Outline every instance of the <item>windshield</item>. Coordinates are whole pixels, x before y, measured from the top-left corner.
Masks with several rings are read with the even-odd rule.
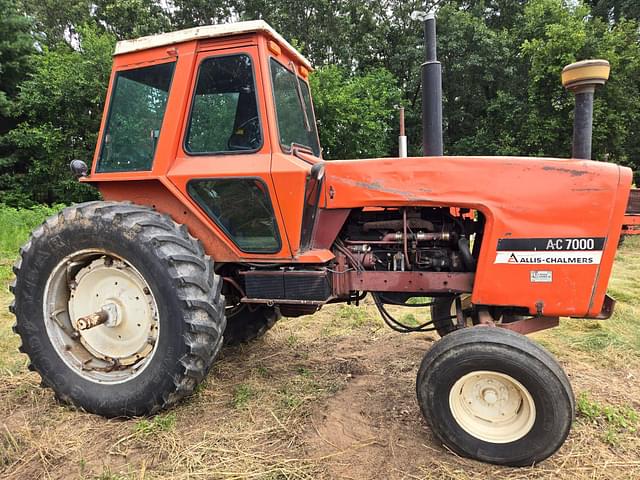
[[[293,143],[309,147],[313,152],[315,156],[320,156],[320,150],[309,88],[306,82],[297,79],[293,72],[272,58],[271,63],[271,72],[278,125],[280,143],[285,150],[289,150]],[[302,94],[303,102],[301,102],[298,87],[298,82]],[[305,112],[308,119],[309,128],[307,129],[305,118]]]
[[[97,168],[97,172],[133,171],[150,170],[152,165],[160,130],[164,116],[175,63],[166,63],[147,67],[118,72],[115,79],[108,118]]]

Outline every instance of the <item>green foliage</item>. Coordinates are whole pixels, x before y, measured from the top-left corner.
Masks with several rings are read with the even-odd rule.
[[[33,72],[20,86],[17,113],[22,121],[4,137],[4,145],[12,148],[12,152],[0,160],[0,192],[5,203],[20,206],[28,206],[38,203],[72,202],[95,198],[94,192],[71,177],[68,171],[68,164],[74,158],[89,160],[92,156],[100,123],[106,87],[108,83],[114,40],[112,36],[99,32],[94,28],[81,28],[81,50],[75,50],[68,46],[61,46],[55,49],[43,48],[43,53],[33,57]]]
[[[422,23],[410,20],[410,12],[426,8],[422,0],[375,2],[360,0],[313,0],[305,3],[292,0],[174,0],[171,8],[159,0],[17,0],[0,0],[0,145],[0,201],[15,206],[94,199],[95,193],[71,179],[66,168],[71,158],[92,159],[106,90],[115,40],[204,24],[263,18],[306,55],[319,68],[311,77],[320,135],[326,159],[388,156],[396,154],[397,106],[405,105],[410,154],[421,154],[421,123],[420,66],[423,60]],[[536,155],[569,157],[574,99],[560,86],[559,73],[568,62],[591,57],[607,58],[613,66],[609,83],[597,91],[594,112],[594,158],[631,166],[640,180],[640,8],[636,0],[445,0],[438,3],[438,53],[443,65],[443,86],[445,153],[459,155]]]
[[[27,17],[20,15],[13,0],[0,0],[0,9],[2,13],[0,20],[0,133],[3,133],[8,125],[4,125],[9,116],[13,101],[17,93],[17,85],[24,77],[30,68],[29,62],[31,54],[35,52],[33,40],[30,34],[31,22]]]
[[[169,12],[162,7],[161,2],[153,0],[94,0],[95,9],[94,19],[109,32],[113,34],[119,39],[134,38],[171,30],[171,20]]]
[[[241,384],[236,387],[233,396],[232,401],[232,405],[237,409],[242,409],[246,407],[249,402],[256,394],[254,390],[250,385],[246,384]]]
[[[581,392],[576,401],[576,408],[578,416],[587,422],[597,426],[602,430],[601,439],[606,443],[612,446],[616,446],[619,442],[619,436],[622,434],[632,434],[638,431],[640,427],[640,414],[630,406],[604,405],[594,400],[585,392]]]
[[[14,258],[20,246],[26,243],[30,233],[35,227],[39,225],[48,217],[55,214],[63,208],[63,205],[55,205],[50,207],[38,205],[28,209],[17,209],[0,204],[0,257],[9,258]]]
[[[389,155],[393,152],[395,142],[393,131],[394,119],[397,115],[396,108],[401,102],[401,93],[392,74],[383,69],[372,70],[362,75],[350,75],[345,68],[334,66],[327,66],[316,71],[311,77],[311,82],[320,137],[325,159],[363,158]]]
[[[141,419],[136,422],[135,427],[135,433],[141,436],[149,436],[164,432],[169,432],[174,429],[176,422],[176,413],[166,413],[168,414],[157,415],[150,419]]]
[[[611,19],[617,22],[624,18],[640,20],[640,5],[637,0],[588,0],[585,2],[592,7],[592,13],[597,16],[601,17],[607,21]]]

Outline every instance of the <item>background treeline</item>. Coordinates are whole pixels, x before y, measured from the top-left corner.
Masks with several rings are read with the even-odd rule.
[[[0,202],[19,207],[41,203],[72,202],[94,197],[96,193],[72,180],[66,167],[72,158],[91,159],[104,102],[114,44],[118,40],[205,24],[263,18],[304,53],[318,68],[311,78],[325,159],[395,155],[398,105],[406,106],[410,153],[420,153],[420,99],[419,72],[422,59],[422,23],[411,20],[411,11],[427,9],[424,1],[402,0],[87,0],[0,0]],[[629,165],[640,175],[640,2],[634,0],[445,0],[439,2],[439,56],[443,64],[445,153],[451,154],[568,156],[570,152],[573,98],[561,88],[559,77],[563,65],[590,57],[608,58],[612,65],[612,79],[597,95],[595,109],[594,158]]]

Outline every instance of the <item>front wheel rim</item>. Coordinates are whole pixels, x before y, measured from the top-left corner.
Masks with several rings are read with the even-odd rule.
[[[474,437],[487,442],[501,444],[517,441],[527,435],[533,427],[536,417],[536,410],[533,398],[527,389],[518,381],[509,375],[497,372],[481,370],[468,373],[456,381],[450,391],[449,398],[449,405],[453,418],[463,430]]]
[[[137,376],[149,365],[157,349],[160,330],[159,314],[155,296],[145,279],[131,263],[110,252],[95,249],[79,251],[64,258],[52,271],[46,283],[43,298],[44,321],[48,337],[56,353],[72,371],[84,379],[101,384],[115,384],[128,381]],[[79,327],[78,319],[101,310],[109,311],[109,319],[104,323],[85,330]]]

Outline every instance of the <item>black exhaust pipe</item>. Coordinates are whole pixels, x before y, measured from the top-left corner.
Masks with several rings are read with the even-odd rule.
[[[562,80],[563,86],[575,94],[575,107],[572,152],[572,158],[579,159],[592,159],[592,136],[594,95],[596,86],[603,85],[609,77],[610,69],[609,61],[604,60],[584,60],[566,66],[562,72]]]
[[[425,53],[425,61],[422,65],[421,72],[422,80],[422,98],[423,152],[425,156],[443,156],[442,111],[442,75],[441,64],[437,59],[436,18],[433,10],[427,14],[424,23]]]

